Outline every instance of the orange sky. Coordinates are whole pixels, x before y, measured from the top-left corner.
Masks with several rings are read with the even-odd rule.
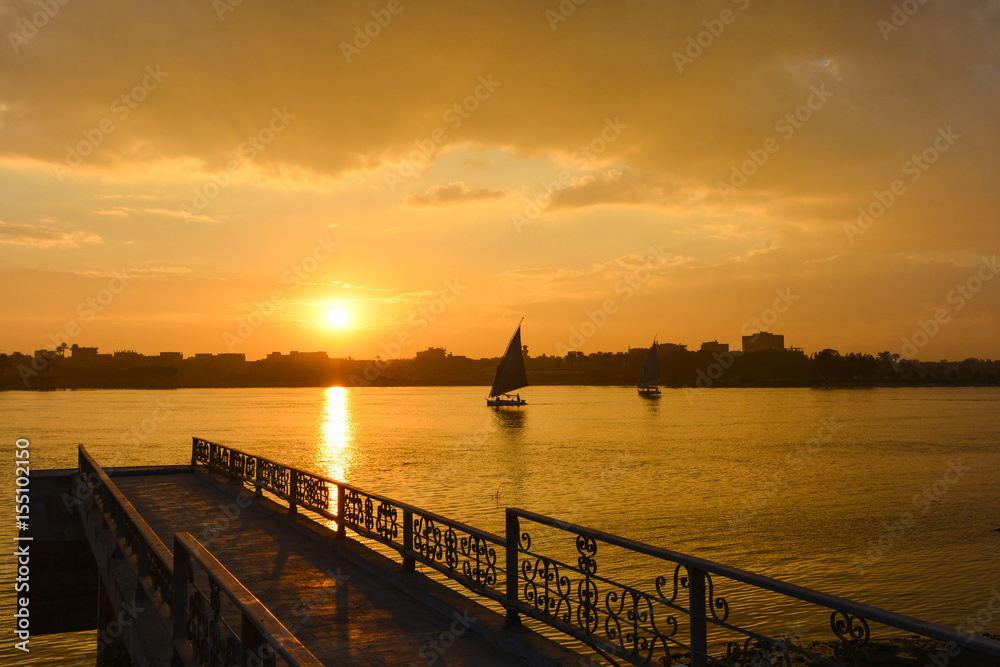
[[[710,339],[733,343],[758,324],[806,350],[895,351],[919,359],[1000,357],[997,203],[1000,7],[996,2],[819,2],[721,0],[714,2],[452,2],[278,3],[256,2],[53,2],[45,8],[33,2],[0,2],[0,23],[7,36],[0,54],[0,352],[30,351],[58,341],[145,352],[242,352],[255,359],[275,350],[326,350],[333,356],[409,356],[432,344],[469,356],[500,355],[518,319],[531,354],[625,349],[657,339],[696,347]]]

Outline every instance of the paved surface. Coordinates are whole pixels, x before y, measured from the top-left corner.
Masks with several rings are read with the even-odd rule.
[[[501,650],[469,630],[455,618],[438,611],[412,597],[327,546],[307,537],[287,520],[254,504],[241,509],[233,496],[196,474],[170,474],[114,478],[116,484],[166,545],[172,549],[173,533],[187,531],[204,544],[323,664],[380,665],[523,665],[527,662]]]

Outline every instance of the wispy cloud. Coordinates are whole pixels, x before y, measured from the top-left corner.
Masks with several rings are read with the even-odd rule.
[[[513,191],[508,189],[480,188],[469,189],[463,181],[458,181],[445,185],[434,186],[425,192],[408,197],[405,202],[408,206],[450,206],[472,201],[484,201],[504,198],[510,195]]]
[[[104,241],[97,235],[82,231],[62,231],[39,226],[11,224],[0,221],[0,244],[21,245],[43,248],[60,247],[69,247],[74,248],[88,244],[100,244]]]

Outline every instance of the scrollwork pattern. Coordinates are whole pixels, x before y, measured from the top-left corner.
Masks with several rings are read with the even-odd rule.
[[[290,494],[290,470],[286,467],[267,461],[260,461],[261,469],[261,484],[266,488],[286,497]]]
[[[199,664],[227,667],[240,665],[241,641],[221,617],[221,591],[215,582],[210,582],[211,596],[208,600],[201,592],[196,590],[189,596],[188,609],[187,637],[193,647]]]
[[[346,524],[355,527],[360,526],[363,514],[363,503],[361,494],[357,491],[351,488],[343,487],[344,501],[343,500],[344,510],[344,520]]]
[[[375,528],[377,533],[387,540],[392,541],[397,540],[399,533],[399,524],[397,516],[397,510],[394,506],[387,502],[382,501],[378,503]]]
[[[492,544],[481,538],[469,535],[461,538],[459,542],[459,552],[466,558],[462,562],[462,569],[465,576],[480,585],[495,586],[497,582],[497,571],[496,567],[497,557],[496,549]]]
[[[235,450],[231,450],[229,460],[228,472],[233,476],[242,478],[245,477],[246,462],[249,457],[247,454]]]
[[[602,631],[607,644],[615,645],[631,661],[671,665],[673,660],[670,644],[680,627],[674,610],[663,605],[672,605],[678,594],[681,579],[679,566],[674,572],[673,591],[666,591],[668,577],[660,576],[653,581],[657,594],[649,594],[624,585],[619,585],[597,577],[598,567],[598,544],[592,536],[577,534],[575,538],[578,567],[565,566],[551,559],[533,553],[521,559],[519,575],[523,600],[544,615],[581,629],[594,638]],[[519,535],[520,551],[530,551],[531,537],[527,531]]]
[[[208,464],[210,461],[210,442],[200,439],[195,439],[193,442],[193,457],[196,462],[200,462]]]
[[[310,475],[299,473],[296,491],[296,501],[306,507],[323,511],[329,510],[330,494],[326,481]]]
[[[836,657],[852,667],[866,667],[871,664],[870,657],[864,649],[870,638],[870,629],[866,619],[841,610],[836,610],[831,613],[830,620],[830,626],[840,642],[836,647],[835,652]]]

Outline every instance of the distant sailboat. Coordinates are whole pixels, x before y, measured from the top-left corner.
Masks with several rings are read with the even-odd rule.
[[[643,367],[638,386],[638,392],[640,396],[649,397],[659,396],[661,393],[659,389],[655,384],[661,382],[661,372],[659,366],[655,337]]]
[[[498,367],[487,401],[487,406],[518,406],[525,405],[526,401],[522,400],[519,395],[510,396],[508,393],[528,385],[522,352],[519,324],[508,345],[505,353]]]

